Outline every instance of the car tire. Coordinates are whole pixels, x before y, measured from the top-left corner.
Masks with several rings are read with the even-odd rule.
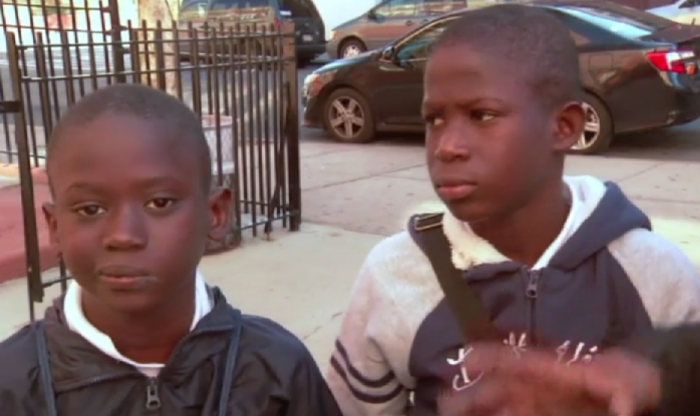
[[[609,110],[602,101],[590,93],[586,93],[583,100],[583,105],[585,113],[585,119],[584,132],[581,140],[571,148],[570,153],[575,154],[590,155],[603,153],[608,150],[614,135],[614,131],[612,119]]]
[[[323,122],[325,130],[337,141],[349,143],[366,143],[374,140],[376,130],[373,116],[368,102],[363,95],[353,89],[347,88],[342,88],[334,91],[330,94],[325,102],[323,112]]]
[[[358,39],[349,39],[342,42],[339,48],[338,53],[339,58],[343,59],[346,58],[356,56],[367,51],[367,47],[363,42]]]

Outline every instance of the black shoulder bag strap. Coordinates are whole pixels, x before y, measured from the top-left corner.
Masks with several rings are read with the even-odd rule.
[[[227,416],[228,412],[228,406],[234,379],[234,374],[237,361],[243,323],[241,310],[231,307],[231,311],[234,317],[235,323],[235,327],[233,330],[227,351],[222,386],[218,407],[217,416]]]
[[[443,214],[425,214],[412,217],[410,224],[412,235],[430,261],[445,296],[447,302],[461,327],[466,340],[472,341],[487,340],[500,340],[500,334],[494,325],[479,296],[464,277],[462,272],[454,266],[451,257],[452,250],[449,242],[442,229]]]
[[[33,324],[33,328],[35,333],[38,359],[41,381],[43,387],[46,410],[46,416],[58,416],[55,394],[53,387],[53,380],[51,372],[49,356],[45,330],[43,321],[38,321]]]

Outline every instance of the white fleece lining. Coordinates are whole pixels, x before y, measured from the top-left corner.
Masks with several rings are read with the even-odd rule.
[[[138,363],[122,355],[116,348],[111,338],[96,328],[88,321],[83,312],[81,298],[82,288],[73,280],[69,285],[64,300],[64,314],[68,328],[82,337],[96,348],[108,356],[124,363],[131,365],[148,377],[156,377],[164,366],[164,363]],[[201,273],[197,271],[196,278],[195,311],[190,330],[194,329],[201,319],[210,312],[213,306],[205,281]]]
[[[574,177],[564,177],[564,183],[569,187],[572,199],[571,207],[566,221],[559,234],[543,253],[532,269],[541,269],[547,266],[556,253],[580,227],[583,223],[593,212],[606,192],[606,186],[599,180],[590,176],[578,176]],[[443,221],[443,229],[452,247],[452,261],[458,269],[465,270],[477,264],[494,263],[509,260],[499,252],[488,242],[475,234],[468,225],[458,220],[448,210],[445,214]]]

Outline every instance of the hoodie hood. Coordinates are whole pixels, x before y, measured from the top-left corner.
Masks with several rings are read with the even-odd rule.
[[[604,182],[605,192],[601,199],[593,206],[593,210],[585,219],[565,244],[561,246],[551,260],[550,266],[564,270],[571,270],[611,243],[630,231],[637,229],[651,230],[652,226],[649,218],[631,201],[624,194],[618,185],[612,182]]]
[[[572,207],[566,222],[560,234],[545,252],[535,268],[549,266],[564,270],[572,270],[580,264],[613,241],[630,231],[638,228],[651,229],[650,219],[624,195],[619,186],[611,182],[603,182],[591,176],[568,176],[563,179],[570,191],[572,198]],[[520,267],[497,251],[491,244],[474,233],[469,226],[456,218],[451,213],[446,212],[443,221],[443,229],[452,247],[452,261],[457,269],[466,270],[478,266],[497,263],[511,263],[507,268]]]

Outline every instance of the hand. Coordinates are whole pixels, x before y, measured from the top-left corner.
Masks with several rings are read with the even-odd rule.
[[[465,369],[471,374],[486,373],[484,377],[476,384],[464,390],[446,395],[440,402],[440,415],[445,416],[485,415],[512,416],[553,416],[577,414],[612,414],[618,416],[633,416],[654,409],[659,403],[661,396],[660,370],[655,365],[638,356],[619,350],[613,350],[596,356],[593,361],[586,363],[581,362],[569,365],[558,363],[552,353],[542,350],[530,349],[519,357],[515,356],[510,347],[498,344],[473,345],[474,350],[465,364]]]

